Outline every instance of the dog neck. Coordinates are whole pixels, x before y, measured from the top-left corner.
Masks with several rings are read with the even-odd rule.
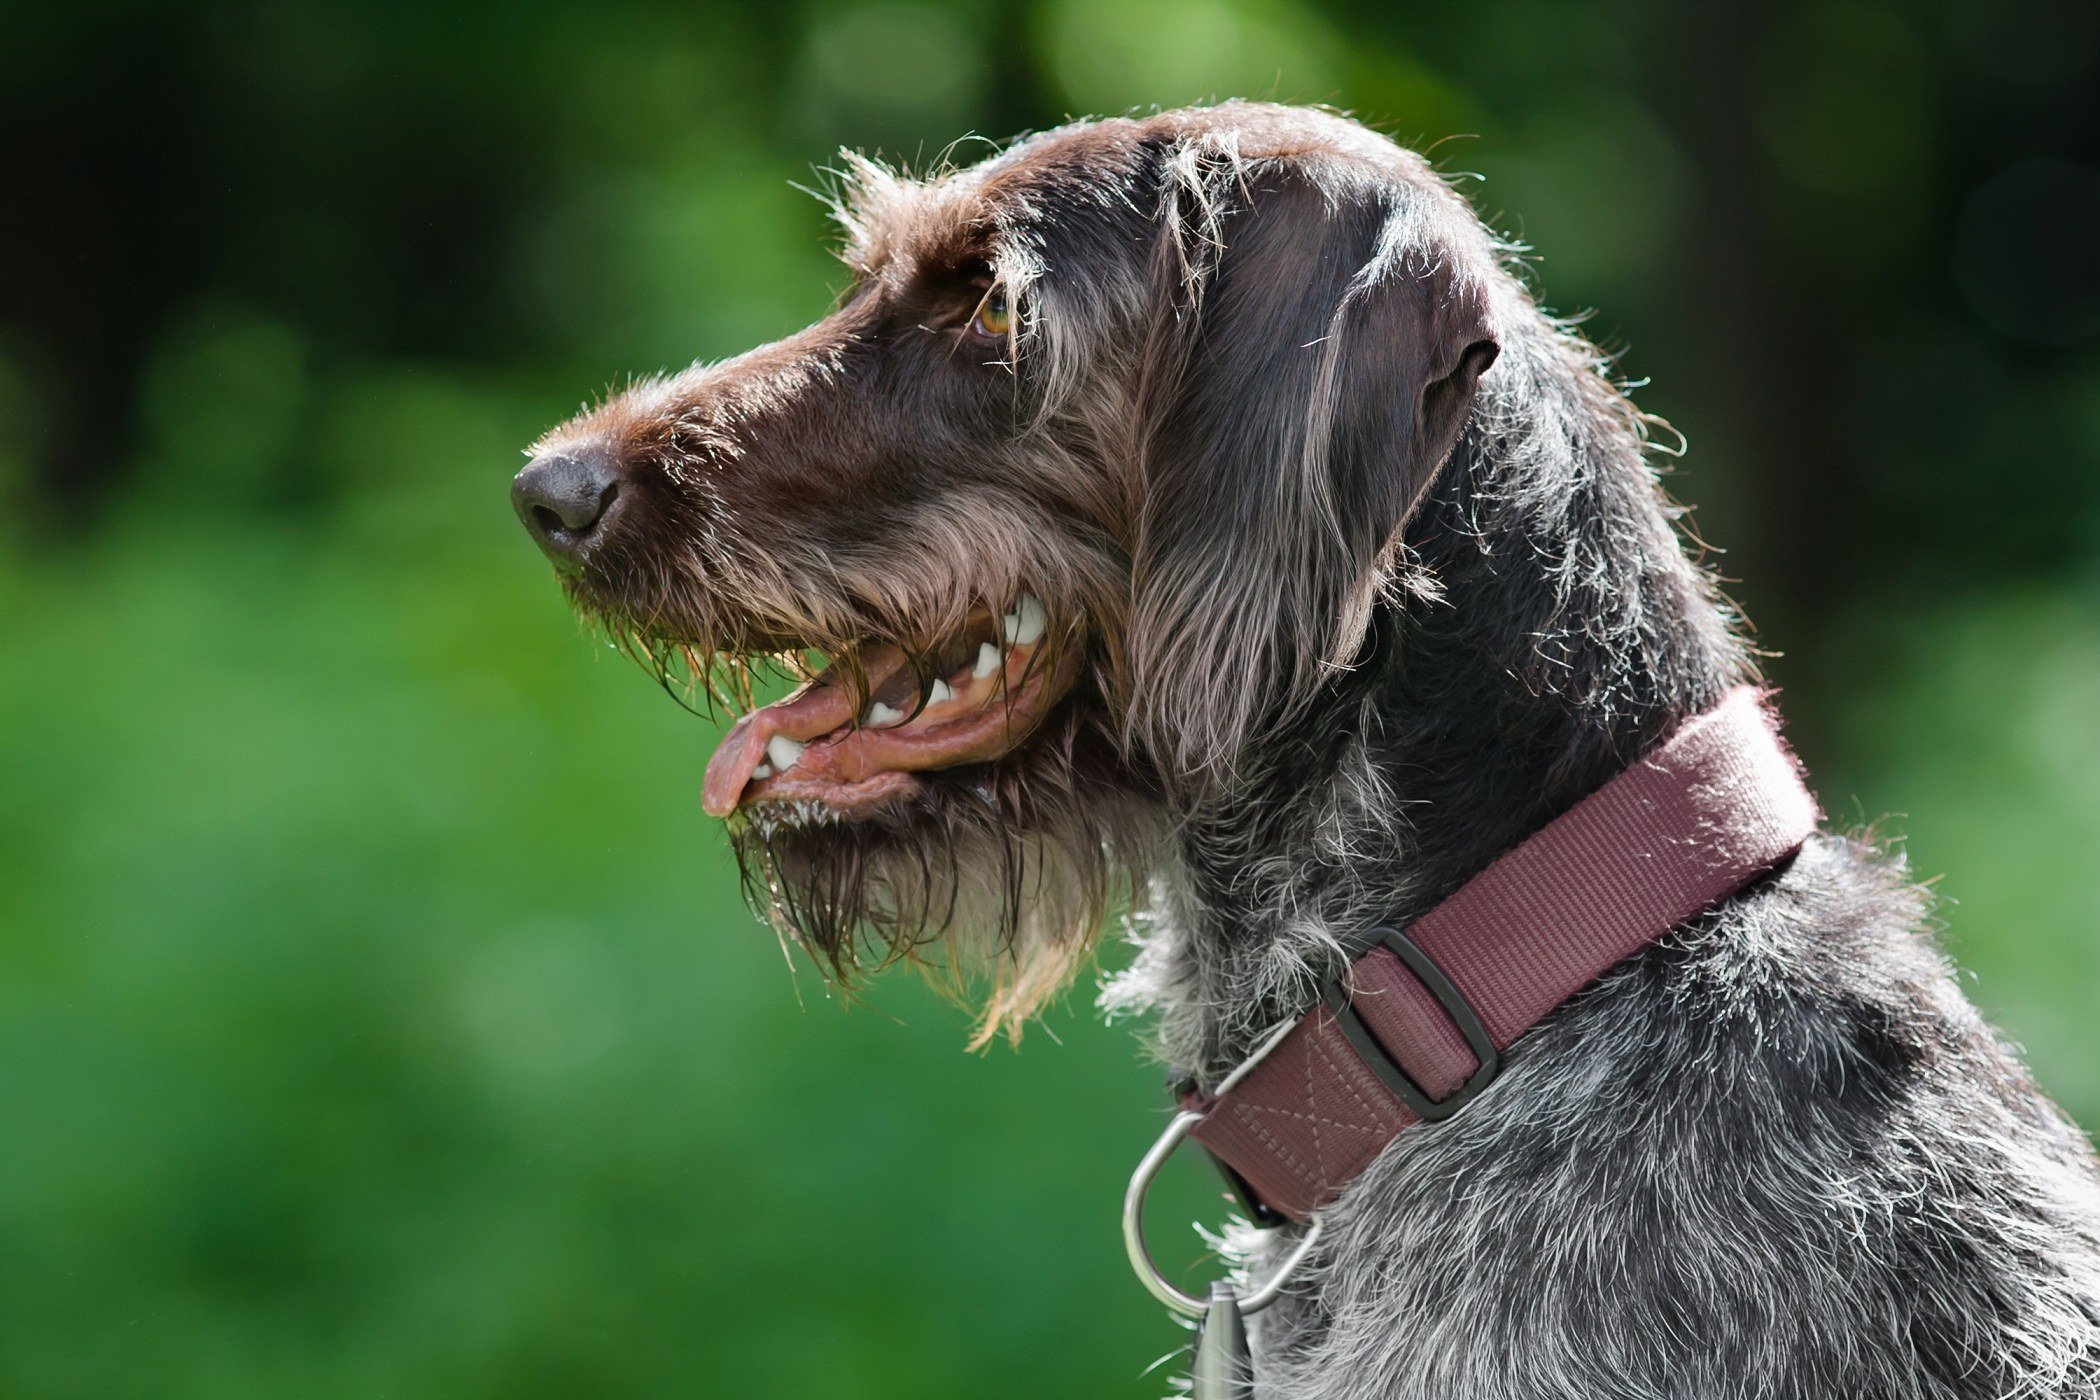
[[[1645,459],[1641,419],[1583,345],[1563,335],[1514,291],[1501,360],[1483,383],[1470,427],[1416,517],[1358,664],[1307,714],[1267,738],[1233,797],[1182,813],[1171,870],[1158,881],[1136,964],[1104,993],[1109,1010],[1152,1010],[1166,1057],[1210,1075],[1239,1060],[1266,1029],[1302,1011],[1343,958],[1341,943],[1378,924],[1403,925],[1643,753],[1683,718],[1707,708],[1752,668],[1710,579],[1683,554],[1667,501]]]

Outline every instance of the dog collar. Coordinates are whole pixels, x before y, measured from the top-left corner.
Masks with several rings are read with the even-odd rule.
[[[1219,1161],[1261,1223],[1313,1220],[1404,1130],[1456,1114],[1500,1074],[1503,1051],[1600,975],[1790,858],[1813,831],[1820,815],[1762,691],[1748,685],[1732,690],[1716,707],[1681,724],[1663,744],[1494,862],[1405,930],[1376,929],[1356,944],[1362,951],[1304,1015],[1274,1032],[1254,1054],[1211,1090],[1187,1089],[1178,1115],[1141,1166],[1126,1200],[1125,1229],[1141,1278],[1172,1307],[1194,1316],[1207,1305],[1164,1284],[1144,1253],[1140,1213],[1149,1178],[1183,1138],[1194,1137]]]

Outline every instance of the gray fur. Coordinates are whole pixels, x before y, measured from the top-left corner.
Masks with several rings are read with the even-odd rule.
[[[1345,939],[1415,917],[1753,672],[1733,615],[1680,545],[1634,409],[1589,346],[1542,314],[1471,211],[1416,157],[1329,113],[1231,104],[1048,132],[975,168],[917,182],[862,163],[842,207],[857,284],[836,315],[779,345],[620,397],[549,439],[621,454],[636,507],[573,585],[579,599],[650,650],[707,657],[875,635],[928,646],[971,607],[1035,589],[1089,670],[1029,746],[984,768],[932,774],[908,804],[853,822],[776,809],[739,828],[758,903],[843,970],[860,935],[907,953],[950,934],[999,967],[993,1023],[1015,1022],[1062,981],[1119,878],[1135,882],[1136,964],[1102,993],[1110,1014],[1148,1017],[1156,1053],[1213,1083],[1339,969]],[[1925,931],[1926,903],[1892,856],[1835,835],[1601,980],[1513,1047],[1504,1076],[1454,1120],[1408,1131],[1330,1209],[1318,1253],[1255,1330],[1263,1400],[1363,1397],[2100,1397],[2100,1165],[1961,994]],[[1013,296],[1017,323],[1003,361],[957,369],[949,327],[983,288],[939,289],[974,266]],[[1244,1229],[1235,1239],[1252,1274],[1285,1245]],[[864,501],[909,490],[911,509],[880,514]]]
[[[1968,1004],[1926,934],[1926,899],[1893,858],[1859,842],[1819,836],[1789,868],[1611,974],[1512,1048],[1504,1077],[1456,1119],[1407,1132],[1327,1213],[1327,1234],[1284,1305],[1254,1320],[1261,1396],[1276,1400],[1358,1397],[1975,1397],[2100,1395],[2100,1186],[2091,1149]],[[1156,1012],[1163,1056],[1217,1078],[1337,965],[1340,937],[1418,913],[1750,669],[1717,594],[1679,549],[1632,410],[1589,355],[1505,279],[1498,283],[1502,348],[1465,441],[1407,532],[1411,547],[1364,663],[1238,793],[1188,820],[1133,970],[1103,993],[1111,1012]],[[1260,1231],[1234,1236],[1255,1274],[1285,1248]]]

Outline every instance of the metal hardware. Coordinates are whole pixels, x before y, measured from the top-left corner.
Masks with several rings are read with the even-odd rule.
[[[1400,931],[1379,928],[1366,941],[1366,952],[1381,946],[1389,949],[1432,995],[1465,1040],[1478,1065],[1463,1084],[1442,1099],[1432,1099],[1393,1059],[1364,1023],[1347,990],[1348,970],[1322,987],[1322,998],[1338,1025],[1368,1067],[1421,1119],[1434,1123],[1450,1118],[1499,1075],[1501,1065],[1499,1054],[1480,1016],[1433,960]]]
[[[1198,1328],[1190,1379],[1190,1400],[1253,1400],[1253,1366],[1242,1309],[1230,1285],[1221,1281],[1213,1283],[1206,1313]]]
[[[1166,1279],[1150,1256],[1143,1232],[1144,1200],[1160,1168],[1206,1115],[1188,1110],[1176,1115],[1138,1164],[1126,1190],[1123,1211],[1123,1233],[1129,1260],[1142,1286],[1170,1310],[1189,1318],[1204,1318],[1213,1305],[1182,1290]],[[1322,1223],[1315,1217],[1293,1250],[1254,1292],[1235,1301],[1241,1315],[1257,1312],[1273,1303],[1321,1233]],[[1267,1057],[1297,1026],[1295,1021],[1277,1026],[1248,1057],[1220,1082],[1213,1096],[1223,1096]]]
[[[1184,1112],[1177,1114],[1137,1166],[1126,1192],[1123,1215],[1123,1232],[1129,1260],[1141,1284],[1167,1308],[1189,1318],[1202,1318],[1209,1310],[1209,1303],[1180,1289],[1164,1277],[1150,1255],[1143,1233],[1143,1208],[1146,1195],[1161,1166],[1204,1118],[1202,1113]],[[1297,1268],[1321,1234],[1322,1222],[1314,1217],[1294,1249],[1257,1289],[1238,1301],[1242,1314],[1253,1314],[1272,1304],[1281,1293],[1283,1284]]]

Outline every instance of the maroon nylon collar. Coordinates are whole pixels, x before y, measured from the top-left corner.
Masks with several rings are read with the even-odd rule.
[[[1662,745],[1497,860],[1400,934],[1378,931],[1378,943],[1328,988],[1327,994],[1221,1095],[1184,1094],[1183,1109],[1204,1115],[1192,1133],[1267,1209],[1301,1221],[1334,1199],[1398,1134],[1422,1120],[1446,1118],[1498,1073],[1499,1053],[1600,975],[1789,858],[1813,831],[1820,815],[1762,691],[1748,685],[1732,690],[1715,708],[1683,723]]]

